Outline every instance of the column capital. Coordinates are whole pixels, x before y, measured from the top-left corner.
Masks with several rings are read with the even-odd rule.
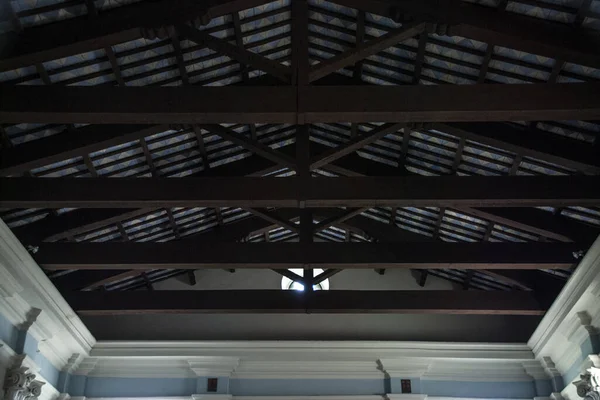
[[[586,400],[600,400],[600,368],[594,367],[590,367],[584,374],[580,375],[581,379],[572,383],[577,387],[577,394],[582,398]]]
[[[37,400],[42,392],[42,386],[46,383],[41,381],[36,380],[36,375],[30,372],[29,367],[23,366],[21,365],[24,357],[21,357],[17,364],[7,371],[7,372],[4,384],[5,400]]]

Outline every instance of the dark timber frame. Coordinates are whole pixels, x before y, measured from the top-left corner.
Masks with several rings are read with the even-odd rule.
[[[527,121],[574,119],[590,120],[600,119],[600,83],[572,83],[557,85],[451,85],[429,86],[303,86],[255,87],[126,87],[0,86],[0,123],[65,123],[131,124],[148,123],[169,124],[182,123],[295,123],[300,119],[303,123],[350,122],[378,121],[383,122],[444,122],[520,120]]]
[[[115,292],[89,291],[67,294],[66,298],[75,310],[84,315],[97,315],[171,313],[391,313],[446,314],[490,314],[513,315],[543,315],[546,309],[529,292],[509,293],[511,292],[457,291],[318,291],[307,293],[300,293],[293,291],[161,291],[159,297],[156,293],[146,292]]]
[[[572,254],[580,249],[580,245],[565,243],[482,243],[477,244],[437,242],[407,242],[406,246],[386,243],[269,243],[210,243],[191,246],[187,243],[174,241],[165,243],[112,242],[104,243],[55,243],[41,244],[37,261],[44,268],[53,270],[70,269],[142,269],[161,268],[168,269],[229,268],[277,268],[282,269],[297,268],[307,265],[316,268],[409,268],[423,265],[433,269],[453,267],[461,269],[529,269],[546,268],[551,269],[570,268],[576,259]]]
[[[580,26],[586,10],[580,10],[572,27],[454,0],[331,0],[357,9],[355,41],[338,40],[344,52],[309,43],[309,38],[321,38],[308,24],[325,24],[308,17],[316,9],[304,0],[291,0],[291,43],[261,52],[246,43],[239,12],[268,2],[263,0],[196,1],[188,0],[159,0],[99,11],[88,1],[89,15],[0,35],[0,43],[12,43],[0,50],[0,71],[31,66],[45,86],[17,85],[18,80],[0,86],[1,157],[0,168],[0,208],[80,208],[63,214],[52,210],[49,216],[13,230],[23,243],[37,246],[36,261],[49,272],[76,311],[86,314],[152,313],[157,312],[418,313],[542,315],[547,308],[547,297],[557,294],[563,282],[538,269],[569,270],[577,261],[573,255],[585,251],[600,229],[559,215],[565,206],[600,206],[600,152],[596,147],[539,129],[539,121],[600,120],[600,83],[555,84],[567,63],[600,68],[600,39]],[[185,273],[195,286],[194,268],[266,268],[305,284],[306,294],[279,291],[191,292],[108,292],[96,290],[136,277],[147,290],[153,290],[153,268],[164,270],[163,278]],[[412,268],[421,287],[427,285],[427,277],[443,274],[463,290],[443,292],[398,291],[392,292],[313,292],[312,286],[348,268],[371,268],[383,275],[388,268]],[[110,46],[143,37],[162,39],[172,47],[179,77],[162,84],[181,81],[182,87],[131,87],[136,75],[124,74],[119,54]],[[453,34],[488,43],[487,49],[471,52],[485,60],[474,75],[458,75],[477,84],[425,86],[417,83],[443,83],[425,75],[427,57],[452,61],[428,50],[428,43],[439,44],[434,34]],[[191,133],[200,154],[203,169],[189,178],[166,179],[154,157],[147,137],[171,129]],[[423,177],[409,171],[411,132],[427,132],[430,128],[459,138],[447,176]],[[55,84],[43,62],[102,48],[116,85],[68,86],[83,79],[75,78]],[[504,73],[493,66],[496,45],[556,59],[547,79],[531,79],[532,84],[494,85],[487,74]],[[96,167],[90,153],[134,141],[139,144],[151,179],[107,178]],[[382,51],[417,37],[416,58],[413,71],[402,71],[414,85],[374,86],[362,79],[372,76],[373,55],[402,59]],[[225,87],[205,87],[210,80],[195,81],[186,56],[205,47],[232,60],[222,66],[238,65],[242,84]],[[515,154],[506,177],[457,177],[470,141]],[[128,221],[164,211],[163,228],[172,230],[175,241],[140,243],[126,231]],[[24,122],[66,124],[62,133],[14,146],[3,127]],[[35,179],[30,170],[79,156],[90,178]],[[255,155],[228,165],[212,165],[205,135],[214,135]],[[430,237],[399,228],[396,217],[406,207],[434,207]],[[177,207],[204,207],[215,213],[215,229],[192,233],[178,224]],[[396,168],[357,155],[391,135],[401,137]],[[469,217],[479,243],[449,243],[443,240],[452,212]],[[519,167],[529,157],[575,171],[569,176],[519,176]],[[275,148],[260,137],[270,124],[288,124],[296,145]],[[335,148],[315,142],[312,131],[342,122],[348,138]],[[75,237],[111,225],[120,233],[119,242],[78,243]],[[491,243],[496,224],[537,238],[527,243]],[[234,38],[218,39],[212,29],[202,29],[212,18],[230,15]],[[372,37],[367,11],[403,22],[400,28],[381,27],[383,35]],[[252,214],[228,223],[223,208],[238,208]],[[278,240],[297,239],[298,243],[274,243],[274,229],[285,231]],[[280,171],[296,173],[292,178],[263,177]],[[316,243],[315,238],[330,242],[342,230],[344,243]],[[242,243],[254,235],[264,235],[264,243]],[[310,45],[332,57],[310,54]],[[184,37],[195,43],[192,48],[181,47]],[[555,215],[532,207],[555,207]],[[254,70],[265,72],[265,77],[249,78]],[[248,135],[236,132],[240,125],[248,125]],[[286,268],[304,269],[302,278]],[[352,78],[335,73],[343,69],[351,72]],[[472,291],[499,287],[510,291]],[[473,63],[459,60],[461,66],[473,69]],[[292,53],[281,57],[271,56],[284,50]],[[347,28],[329,27],[351,35]],[[524,126],[505,121],[529,121]],[[96,124],[75,128],[75,123]],[[325,271],[314,276],[317,266]]]
[[[419,207],[438,206],[466,207],[477,206],[546,206],[595,205],[600,203],[600,177],[592,176],[558,177],[549,176],[523,177],[430,177],[405,176],[396,178],[378,177],[296,178],[202,178],[145,180],[128,178],[115,179],[87,178],[74,179],[58,178],[50,180],[26,178],[0,178],[3,194],[0,207],[77,207],[81,208],[164,207],[326,207],[358,207],[381,206]]]

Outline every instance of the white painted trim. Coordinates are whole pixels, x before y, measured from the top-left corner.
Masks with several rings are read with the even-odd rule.
[[[463,397],[465,398],[457,397],[438,397],[430,396],[426,399],[431,400],[481,400],[481,398],[469,398]],[[486,398],[486,400],[508,400],[510,399],[502,398]],[[525,399],[511,399],[514,400],[533,400],[529,398]],[[534,399],[545,399],[547,398],[540,397],[535,397]]]
[[[229,394],[194,394],[191,396],[192,400],[230,400],[234,397],[233,396]]]
[[[429,396],[425,394],[388,394],[386,397],[391,400],[426,400]]]
[[[593,244],[579,264],[577,268],[532,335],[527,343],[536,355],[550,353],[545,348],[554,337],[562,323],[571,317],[574,312],[581,311],[585,311],[586,307],[582,304],[578,305],[583,295],[587,291],[595,292],[599,284],[600,272],[600,236]]]
[[[71,397],[71,400],[482,400],[478,398],[442,397],[429,396],[425,394],[397,394],[375,395],[354,395],[332,396],[243,396],[221,395],[195,394],[190,396],[168,397],[113,397],[109,398],[103,397],[90,398],[82,397]],[[531,399],[517,399],[491,398],[485,400],[533,400]],[[537,397],[535,400],[544,400],[548,398]]]
[[[232,400],[275,400],[279,399],[284,400],[345,400],[349,399],[354,400],[382,400],[383,395],[325,395],[323,396],[232,396]]]
[[[382,379],[386,373],[391,377],[490,382],[527,381],[534,379],[548,379],[549,375],[539,361],[534,359],[533,353],[524,345],[387,342],[99,342],[93,350],[91,356],[86,357],[73,369],[74,373],[81,375],[111,377],[174,377],[219,376],[241,379]]]
[[[80,365],[75,373],[92,376],[134,376],[138,377],[205,376],[226,376],[244,379],[381,379],[384,372],[393,377],[422,377],[429,376],[441,379],[484,380],[475,378],[460,371],[491,371],[485,375],[485,381],[532,380],[523,367],[524,363],[537,364],[537,371],[545,371],[526,344],[399,342],[363,341],[342,342],[338,341],[300,341],[156,342],[100,341]],[[510,368],[509,372],[502,374],[491,372],[495,368]],[[191,365],[192,373],[184,367],[185,361]],[[444,364],[446,369],[431,367]]]
[[[166,397],[162,396],[154,397],[83,397],[75,398],[71,397],[71,400],[75,399],[88,400],[146,400],[144,399],[151,400],[193,400],[193,395],[191,396],[180,396]],[[214,397],[213,400],[227,400],[230,398],[220,397]]]
[[[13,325],[18,327],[26,321],[28,313],[34,308],[42,309],[42,313],[27,331],[39,342],[39,349],[43,356],[47,359],[59,370],[63,368],[73,353],[88,354],[95,343],[95,339],[76,314],[67,303],[24,247],[13,234],[4,222],[0,221],[0,311]]]
[[[314,361],[299,361],[295,360],[283,361],[278,361],[262,360],[258,361],[250,360],[245,360],[233,371],[232,378],[243,379],[384,379],[383,372],[377,369],[378,366],[376,360],[366,361],[328,361],[324,360]]]
[[[385,399],[385,395],[353,395],[333,396],[329,395],[325,396],[235,396],[227,394],[194,394],[190,396],[164,397],[105,397],[85,398],[85,400],[381,400]],[[423,400],[427,397],[424,395],[388,395],[390,399],[407,400]]]
[[[189,357],[204,356],[235,357],[252,359],[285,360],[363,360],[402,358],[445,359],[522,360],[535,360],[534,355],[526,344],[451,343],[441,342],[404,342],[362,341],[178,341],[98,341],[89,356],[98,359],[114,357]]]

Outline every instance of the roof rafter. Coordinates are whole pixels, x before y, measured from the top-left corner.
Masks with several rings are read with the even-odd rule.
[[[294,170],[297,168],[295,161],[289,157],[279,153],[268,146],[264,145],[257,141],[249,139],[227,128],[217,124],[211,125],[200,125],[200,127],[206,130],[238,145],[278,164],[289,169]]]
[[[74,55],[141,38],[143,34],[143,28],[159,28],[167,25],[178,24],[199,18],[205,24],[214,18],[268,3],[268,0],[230,0],[226,1],[214,0],[199,2],[192,0],[161,0],[150,2],[142,2],[118,7],[102,12],[95,18],[91,19],[87,16],[83,16],[29,28],[19,33],[6,33],[0,36],[0,43],[5,44],[0,52],[0,72],[29,66],[38,63]]]
[[[57,216],[51,216],[24,226],[12,229],[24,243],[34,244],[39,242],[43,239],[51,241],[63,239],[69,236],[88,231],[151,212],[153,210],[87,209],[80,209]],[[576,241],[586,241],[593,240],[598,234],[598,229],[580,222],[539,210],[514,208],[494,208],[482,210],[489,214],[503,219],[501,223],[515,228],[549,237],[561,237]],[[340,159],[328,166],[339,165],[342,169],[349,168],[356,174],[360,175],[385,176],[396,176],[406,174],[407,172],[366,159],[355,154],[351,154]],[[262,175],[261,171],[270,171],[273,165],[267,160],[254,156],[244,160],[234,163],[222,165],[214,168],[207,174],[201,175],[218,176]],[[294,145],[280,148],[281,153],[291,155],[295,154]],[[325,147],[313,142],[310,149],[323,152]]]
[[[386,135],[395,133],[406,126],[403,124],[385,124],[365,134],[358,136],[341,146],[333,148],[317,156],[310,164],[310,169],[315,169],[320,168],[344,156],[354,152],[367,145],[378,140]]]
[[[412,20],[450,25],[450,34],[468,38],[537,55],[560,59],[574,63],[600,68],[600,37],[592,31],[572,27],[567,25],[509,12],[502,12],[494,8],[464,2],[460,0],[448,0],[444,1],[428,0],[331,0],[335,3],[349,7],[360,9],[376,14],[391,17],[397,20]]]
[[[348,50],[336,56],[322,62],[311,68],[309,75],[309,82],[315,81],[323,77],[366,58],[394,45],[419,34],[426,29],[426,23],[416,23],[393,30],[377,38],[365,43],[364,42],[358,43],[356,47]]]
[[[28,142],[10,149],[3,149],[1,153],[0,170],[0,176],[17,175],[24,173],[29,170],[67,159],[87,154],[148,136],[170,129],[165,125],[88,125],[83,127],[71,129],[65,129],[62,133]]]
[[[196,29],[188,25],[180,25],[176,28],[180,34],[198,44],[203,45],[220,54],[225,55],[238,61],[243,64],[252,66],[260,70],[268,73],[286,83],[290,83],[291,72],[290,68],[278,62],[269,59],[263,56],[245,49],[236,45],[231,44],[225,40],[220,39],[202,31]]]
[[[360,214],[368,208],[358,208],[356,209],[350,209],[332,216],[321,221],[312,228],[315,233],[326,229],[332,226],[337,225]]]
[[[139,270],[122,271],[118,270],[77,270],[64,275],[59,276],[53,279],[54,284],[62,291],[91,290],[101,286],[115,282],[130,276],[135,276],[139,274]],[[233,223],[227,224],[222,228],[194,234],[182,238],[182,243],[201,242],[224,242],[239,241],[253,232],[263,229],[272,227],[271,224],[257,217],[251,217],[237,220]],[[293,218],[292,209],[284,213],[285,217]],[[109,210],[118,212],[122,210]],[[90,211],[88,210],[77,210],[80,211]]]
[[[285,229],[298,233],[300,229],[296,224],[291,223],[286,219],[280,217],[276,214],[267,210],[251,208],[246,208],[246,210],[260,218],[282,227]]]
[[[600,151],[589,144],[531,127],[505,123],[456,122],[452,123],[434,123],[431,127],[436,130],[480,143],[516,153],[522,156],[527,156],[554,163],[585,173],[596,174],[600,173]]]
[[[52,241],[60,240],[65,238],[141,215],[151,213],[152,209],[79,209],[56,216],[48,217],[20,227],[13,228],[13,232],[25,243],[34,244],[43,240]],[[221,165],[199,173],[198,176],[261,176],[271,171],[275,165],[263,158],[252,156],[238,162]],[[335,164],[328,165],[328,167],[337,166],[344,170],[348,168],[359,168],[364,174],[381,175],[396,175],[397,171],[353,154],[337,160]],[[291,145],[280,149],[284,154],[295,154],[295,146]],[[323,150],[324,146],[312,142],[311,147]]]
[[[427,242],[433,239],[418,234],[385,224],[369,218],[352,213],[351,218],[343,218],[343,222],[334,220],[334,224],[345,229],[355,230],[361,234],[373,237],[379,241],[388,243],[401,242]],[[68,291],[90,289],[120,280],[128,276],[138,275],[133,271],[124,273],[117,270],[91,271],[74,271],[68,274],[53,279],[56,285],[62,290]],[[207,241],[235,241],[256,231],[275,228],[265,222],[256,218],[247,218],[230,223],[220,229],[195,235],[194,242]],[[533,282],[539,281],[536,271],[522,271],[518,274],[513,271],[500,270],[488,271],[479,271],[491,275],[519,288],[530,289]],[[340,214],[333,210],[318,209],[317,217],[330,221],[339,218]],[[293,210],[278,210],[277,217],[281,220],[294,219],[298,214]],[[320,278],[325,279],[331,275],[326,272],[336,273],[340,270],[328,270],[315,278],[317,284]],[[349,216],[346,212],[343,217]]]

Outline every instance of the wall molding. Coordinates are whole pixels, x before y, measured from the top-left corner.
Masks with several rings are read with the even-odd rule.
[[[600,321],[600,268],[600,236],[590,248],[579,264],[577,268],[528,341],[528,345],[537,356],[550,356],[560,367],[561,364],[559,350],[565,348],[569,341],[565,336],[565,332],[576,318],[577,312],[587,312],[590,316],[594,316],[594,320],[589,322],[597,326]]]
[[[96,341],[89,331],[19,241],[4,222],[0,220],[0,311],[10,323],[17,327],[28,323],[32,310],[36,309],[43,310],[27,331],[38,341],[40,353],[47,359],[59,370],[66,366],[70,357],[74,354],[88,354]]]
[[[98,341],[88,357],[100,359],[115,357],[205,357],[209,356],[257,359],[263,358],[271,360],[362,360],[408,358],[441,359],[526,360],[535,360],[534,354],[526,344],[425,342],[343,341]]]
[[[195,394],[190,396],[168,397],[113,397],[109,398],[101,397],[71,397],[70,400],[481,400],[478,398],[467,398],[430,396],[423,394],[399,394],[367,395],[321,396],[234,396],[225,394],[221,395]],[[533,400],[550,400],[550,397],[537,397]],[[510,400],[508,399],[498,398],[496,400]],[[511,400],[520,400],[518,399],[510,399]]]
[[[440,343],[406,342],[271,341],[257,342],[252,341],[222,342],[107,342],[99,341],[89,356],[82,357],[72,369],[74,374],[101,377],[145,377],[149,378],[186,377],[228,377],[234,379],[382,379],[386,376],[407,378],[412,377],[427,379],[490,382],[527,381],[550,378],[543,366],[525,344]]]

